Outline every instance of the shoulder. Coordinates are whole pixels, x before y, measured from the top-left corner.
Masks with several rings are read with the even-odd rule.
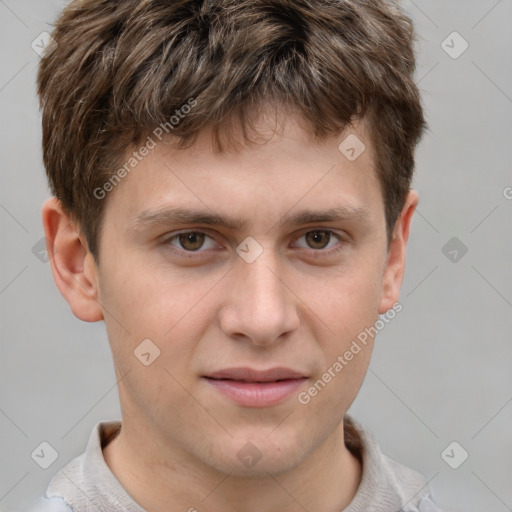
[[[435,503],[426,479],[421,474],[385,455],[372,435],[350,417],[346,417],[346,431],[349,435],[347,446],[352,452],[360,458],[363,470],[361,483],[353,501],[345,512],[443,512]]]
[[[402,506],[399,512],[447,512],[441,510],[436,504],[432,495],[431,490],[423,475],[408,467],[381,453],[383,475],[388,486],[389,492],[396,495]]]
[[[91,509],[90,499],[97,499],[93,507],[96,512],[103,510],[116,510],[109,501],[111,492],[121,494],[120,485],[107,467],[102,455],[102,446],[108,442],[119,430],[121,425],[120,421],[101,421],[96,424],[92,430],[85,451],[67,463],[52,476],[44,494],[26,508],[15,510],[8,512],[84,512]]]
[[[47,498],[42,496],[37,499],[29,504],[27,508],[13,510],[9,512],[74,512],[61,498]]]

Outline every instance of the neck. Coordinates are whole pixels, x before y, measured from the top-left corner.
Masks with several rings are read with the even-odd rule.
[[[170,510],[221,512],[235,512],[241,510],[245,512],[302,512],[306,510],[321,510],[327,512],[338,512],[348,506],[355,494],[361,480],[361,463],[345,446],[343,423],[333,430],[327,439],[304,460],[289,472],[257,478],[228,475],[219,472],[176,447],[169,446],[163,451],[161,442],[156,442],[155,436],[131,427],[124,421],[120,434],[103,449],[105,461],[122,486],[139,505],[151,512],[162,512]],[[144,439],[144,443],[136,442],[137,439]]]

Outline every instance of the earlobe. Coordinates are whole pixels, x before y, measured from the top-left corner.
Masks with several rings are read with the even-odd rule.
[[[382,314],[392,308],[395,303],[399,301],[400,290],[403,280],[405,270],[406,254],[406,248],[409,236],[412,217],[417,206],[418,202],[418,195],[414,190],[410,190],[401,213],[396,222],[388,253],[387,261],[384,271],[382,283],[382,294],[379,306],[378,313]]]
[[[95,322],[103,319],[103,314],[97,299],[98,295],[98,279],[97,268],[92,255],[89,251],[83,237],[79,232],[76,225],[64,211],[60,202],[56,197],[50,197],[44,204],[42,208],[42,218],[46,239],[46,243],[49,260],[55,282],[59,290],[70,306],[73,313],[79,319],[89,322]]]

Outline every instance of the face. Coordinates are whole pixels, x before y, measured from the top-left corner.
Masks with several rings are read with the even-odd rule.
[[[148,434],[149,442],[180,452],[216,470],[237,475],[287,472],[313,453],[340,425],[359,389],[368,366],[372,345],[371,338],[348,358],[354,340],[396,302],[401,279],[402,246],[388,248],[382,194],[375,171],[372,147],[363,123],[320,144],[313,142],[294,120],[288,121],[282,134],[265,143],[245,146],[237,152],[214,153],[209,131],[203,132],[191,148],[180,151],[159,143],[107,196],[98,267],[91,270],[92,281],[108,332],[119,382],[124,428],[135,435]],[[350,132],[366,145],[366,150],[352,162],[337,148]],[[254,465],[242,463],[247,455],[258,461]],[[90,257],[86,266],[93,268]]]

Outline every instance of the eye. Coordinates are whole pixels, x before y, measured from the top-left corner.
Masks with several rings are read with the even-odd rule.
[[[218,246],[212,238],[203,232],[191,231],[187,231],[176,234],[166,239],[165,243],[173,246],[188,252],[203,252],[201,250],[215,249]]]
[[[297,247],[309,249],[320,250],[329,249],[336,246],[340,241],[340,237],[330,230],[314,230],[306,233],[297,239],[295,243]]]

